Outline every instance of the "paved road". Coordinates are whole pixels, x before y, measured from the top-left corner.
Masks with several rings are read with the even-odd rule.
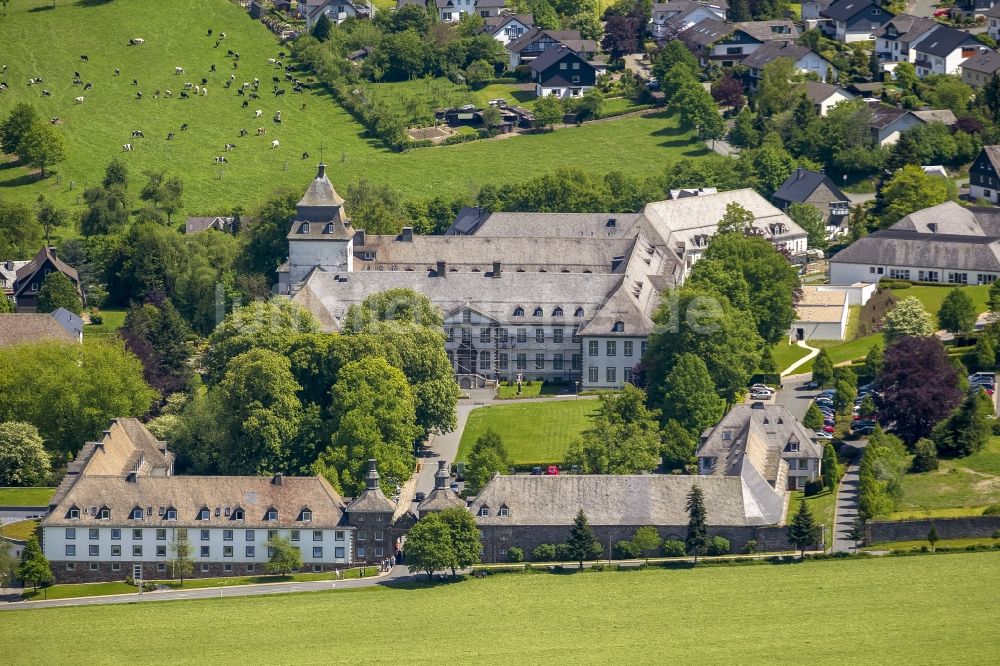
[[[853,552],[856,543],[848,536],[858,516],[858,495],[859,475],[858,458],[848,466],[838,488],[835,507],[835,521],[832,548],[833,552]],[[861,455],[868,440],[860,440],[851,444],[855,447],[861,449]]]
[[[932,17],[938,3],[934,0],[910,0],[907,4],[906,9],[906,13],[917,16],[926,17]]]
[[[378,576],[340,581],[317,581],[278,583],[184,590],[174,590],[143,593],[141,602],[238,597],[338,589],[353,589],[400,582],[416,581],[417,576],[410,573],[404,565],[396,566],[390,573]],[[69,599],[31,601],[0,604],[0,610],[15,610],[22,609],[133,603],[139,602],[139,594],[129,594],[100,596]]]
[[[47,507],[28,507],[24,508],[8,508],[0,509],[0,524],[19,521],[32,518],[38,518],[43,516],[47,512]]]
[[[804,418],[807,408],[819,391],[806,389],[805,385],[811,380],[811,373],[786,376],[782,380],[782,389],[778,391],[774,400],[775,404],[783,405],[800,421]]]

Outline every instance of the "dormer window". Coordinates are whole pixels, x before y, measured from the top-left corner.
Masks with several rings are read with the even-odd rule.
[[[533,312],[533,316],[535,317],[539,317],[543,316],[543,311],[541,307],[536,307]]]
[[[581,307],[575,310],[574,316],[577,317],[583,317],[584,315],[584,309]]]
[[[305,508],[300,512],[299,520],[305,522],[310,522],[312,519],[312,512],[309,508]]]
[[[240,520],[240,521],[244,520],[244,510],[241,508],[235,508],[232,512],[231,516],[233,520]]]
[[[478,516],[483,517],[487,517],[490,515],[490,511],[488,506],[484,505],[479,508]]]
[[[265,520],[270,521],[278,521],[278,512],[276,508],[272,507],[267,510],[265,516]]]
[[[143,517],[143,508],[137,506],[132,509],[129,518],[133,520],[141,520]]]
[[[723,441],[731,441],[732,439],[732,432],[730,431],[725,431],[722,433],[722,437]]]
[[[795,441],[788,442],[788,452],[799,452],[800,448],[799,442]]]
[[[111,510],[107,507],[102,507],[99,511],[98,518],[102,520],[106,520],[110,519]]]
[[[557,306],[553,311],[552,316],[555,317],[562,317],[564,313],[563,309],[562,308]]]
[[[323,234],[332,234],[334,230],[334,226],[332,222],[329,223],[328,222],[324,228]]]
[[[80,510],[77,506],[73,506],[68,510],[67,517],[70,519],[80,519]]]
[[[524,315],[524,311],[523,307],[519,306],[518,306],[514,309],[513,316],[518,317],[523,317]]]
[[[501,506],[497,514],[501,517],[508,517],[509,515],[509,510],[507,506]]]
[[[197,516],[197,520],[201,520],[202,521],[210,519],[211,511],[206,507],[200,510]]]
[[[617,321],[613,326],[612,331],[615,332],[624,332],[625,329],[624,322],[620,321]]]
[[[307,222],[305,222],[301,224],[300,229],[300,233],[304,234],[308,234],[310,231],[310,224]]]
[[[177,516],[176,508],[172,507],[168,507],[164,513],[164,520],[176,520]]]

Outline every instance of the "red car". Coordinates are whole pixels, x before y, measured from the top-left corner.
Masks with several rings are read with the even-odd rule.
[[[559,474],[559,470],[558,466],[553,465],[549,465],[551,466],[548,466],[546,471],[546,475],[557,475]]]
[[[949,8],[940,8],[935,10],[933,14],[934,17],[940,17],[947,16],[951,13]]]
[[[829,425],[825,425],[822,430],[825,432],[829,433],[833,433],[834,431],[835,430],[833,426]]]

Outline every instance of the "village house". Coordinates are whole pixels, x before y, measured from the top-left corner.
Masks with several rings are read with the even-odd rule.
[[[1000,146],[999,145],[984,146],[970,167],[969,176],[970,199],[974,201],[984,199],[995,205],[1000,204]]]
[[[987,34],[994,40],[1000,40],[1000,6],[994,6],[989,9],[982,12],[982,14],[987,18]]]
[[[536,379],[588,388],[614,388],[630,380],[653,328],[652,318],[662,290],[682,283],[705,249],[730,203],[737,203],[754,214],[753,232],[794,255],[806,252],[807,233],[751,189],[694,196],[646,204],[641,214],[494,213],[487,216],[470,208],[457,221],[463,228],[442,236],[420,236],[407,226],[398,235],[374,235],[353,227],[322,165],[299,205],[288,236],[290,258],[278,270],[279,291],[315,314],[323,330],[339,331],[348,308],[375,293],[402,287],[422,293],[444,312],[445,348],[460,385],[470,387],[497,380]]]
[[[801,289],[801,297],[795,304],[796,313],[791,325],[789,337],[789,341],[814,340],[845,340],[849,313],[849,297],[847,292],[821,288],[816,286],[805,285]]]
[[[887,229],[874,232],[857,240],[830,258],[830,284],[852,284],[860,282],[877,282],[883,278],[961,285],[972,284],[991,284],[1000,274],[1000,210],[993,208],[967,208],[951,201],[912,213]]]
[[[820,211],[827,226],[828,237],[832,237],[847,232],[847,223],[850,213],[850,202],[848,196],[824,173],[813,171],[799,167],[787,178],[772,196],[772,202],[785,212],[792,203],[811,204]]]
[[[185,234],[191,234],[213,229],[227,233],[236,233],[235,225],[237,218],[233,217],[215,216],[213,217],[187,217],[185,224]]]
[[[503,14],[496,16],[485,18],[482,32],[490,35],[505,46],[519,39],[534,26],[533,16],[529,14]]]
[[[816,75],[823,83],[828,80],[836,80],[837,70],[829,61],[807,47],[796,44],[794,41],[776,40],[768,42],[755,50],[739,63],[747,69],[746,83],[749,89],[756,89],[763,74],[764,68],[770,63],[780,58],[786,58],[792,61],[796,70],[800,73]]]
[[[650,24],[650,35],[659,42],[674,37],[682,31],[706,19],[715,19],[724,21],[729,7],[726,0],[708,0],[702,1],[677,0],[670,2],[653,4],[652,14]]]
[[[816,27],[822,19],[822,13],[832,4],[832,0],[804,0],[801,4],[801,18],[806,25],[807,29]]]
[[[958,74],[960,65],[969,58],[986,49],[984,45],[968,33],[944,25],[940,25],[916,42],[912,47],[915,52],[914,63],[918,77],[922,78],[934,74]]]
[[[823,31],[837,41],[844,43],[875,40],[880,28],[894,17],[892,13],[882,7],[880,3],[875,0],[839,0],[820,12],[820,18],[827,20],[822,23]]]
[[[594,87],[598,74],[596,68],[576,53],[566,48],[549,49],[529,63],[532,74],[532,80],[535,84],[535,92],[537,97],[553,95],[559,98],[572,98],[579,97]]]
[[[300,15],[306,22],[306,29],[310,30],[324,13],[332,23],[339,24],[349,18],[370,19],[374,14],[374,7],[370,2],[361,0],[301,0],[298,5]]]
[[[876,32],[875,48],[876,54],[881,63],[894,63],[907,62],[913,64],[916,60],[916,53],[913,47],[921,39],[941,24],[930,18],[920,17],[908,14],[900,14],[895,16]],[[884,69],[890,68],[883,64]]]
[[[1000,70],[1000,53],[985,48],[966,60],[959,66],[962,82],[979,89],[988,84],[991,80]]]
[[[748,467],[752,467],[750,486],[758,486],[762,482],[779,493],[789,490],[802,489],[807,482],[821,477],[822,447],[814,441],[814,436],[783,406],[756,402],[751,405],[743,404],[735,405],[719,423],[704,432],[696,452],[699,474],[718,477],[748,476]]]
[[[11,288],[13,299],[19,312],[35,312],[37,305],[37,297],[46,277],[53,272],[61,272],[72,282],[81,296],[79,277],[75,269],[59,259],[54,247],[43,247],[32,260],[25,262],[4,262],[5,267],[21,264],[16,270]],[[5,275],[4,281],[8,280]]]
[[[16,305],[14,290],[14,285],[16,281],[17,270],[29,263],[29,260],[17,261],[8,260],[6,261],[0,261],[0,295],[8,299],[11,303]]]
[[[553,31],[536,28],[531,28],[521,38],[507,44],[507,50],[509,54],[509,65],[512,70],[520,65],[525,64],[538,57],[548,49],[555,48],[566,48],[578,54],[585,59],[592,59],[598,49],[595,41],[582,39],[578,31],[574,30]]]
[[[876,101],[868,103],[872,114],[868,122],[868,126],[877,145],[884,147],[893,145],[898,141],[901,134],[912,127],[921,124],[923,121],[911,112],[907,110],[888,106]]]
[[[827,83],[819,81],[806,81],[804,85],[806,98],[813,104],[816,111],[819,116],[824,117],[828,114],[829,110],[837,104],[841,102],[854,100],[857,97],[852,93],[841,87],[831,83]]]
[[[791,42],[799,37],[799,29],[793,22],[783,20],[730,23],[715,19],[706,19],[680,33],[678,37],[692,52],[698,59],[702,67],[713,65],[723,67],[733,67],[768,42],[773,41]]]
[[[81,318],[62,307],[51,313],[6,313],[0,314],[0,348],[22,344],[47,341],[70,342],[83,342],[83,323]]]
[[[459,22],[464,14],[478,15],[484,19],[497,16],[505,6],[504,0],[436,0],[436,6],[439,13],[439,17],[442,22]]]

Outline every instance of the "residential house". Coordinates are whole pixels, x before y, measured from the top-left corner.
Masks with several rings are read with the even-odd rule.
[[[485,19],[482,32],[490,35],[500,42],[505,46],[519,39],[533,27],[534,21],[532,14],[503,14],[494,16]]]
[[[596,85],[597,70],[583,58],[567,48],[547,50],[529,63],[537,97],[553,95],[559,98],[572,98],[581,96]]]
[[[874,232],[856,241],[830,258],[830,284],[851,284],[861,282],[877,282],[883,278],[962,285],[992,283],[1000,274],[1000,210],[993,208],[967,208],[951,201],[912,213],[887,229]]]
[[[1000,205],[1000,145],[984,146],[979,154],[970,167],[969,176],[970,199],[974,201],[985,199],[996,205]]]
[[[82,342],[82,330],[75,336],[72,330],[75,323],[64,317],[65,325],[56,318],[53,313],[5,313],[0,315],[0,348],[29,343],[47,341],[70,342]]]
[[[440,20],[444,22],[455,22],[460,21],[463,14],[475,14],[485,19],[498,16],[505,6],[504,0],[435,0]]]
[[[706,19],[725,20],[727,11],[729,7],[725,0],[706,0],[702,1],[680,0],[670,2],[653,4],[650,26],[650,33],[655,40],[662,41],[674,37],[684,30]]]
[[[61,307],[48,314],[77,342],[83,343],[83,328],[84,324],[83,320],[79,315]]]
[[[872,112],[868,125],[874,140],[877,144],[884,147],[895,144],[902,133],[914,126],[924,122],[910,111],[889,106],[876,102],[870,102],[869,106]]]
[[[1000,70],[1000,52],[988,49],[983,49],[959,65],[962,82],[977,88],[987,85]]]
[[[828,114],[829,110],[837,104],[841,102],[855,100],[856,96],[845,89],[834,84],[814,81],[807,81],[805,84],[805,94],[807,98],[814,106],[818,115],[824,117]]]
[[[719,423],[704,432],[695,454],[698,459],[698,471],[701,476],[721,477],[744,476],[749,463],[755,473],[753,485],[765,484],[779,493],[803,488],[806,482],[820,478],[822,473],[821,464],[823,448],[814,439],[815,435],[811,433],[783,406],[756,402],[750,405],[744,404],[734,406]]]
[[[828,237],[832,237],[846,232],[850,211],[850,202],[848,197],[826,174],[799,167],[792,173],[772,196],[772,200],[777,207],[786,212],[791,204],[796,203],[813,205],[820,211],[827,226]]]
[[[843,43],[874,40],[880,28],[893,18],[893,14],[884,8],[875,0],[838,0],[820,13],[821,18],[826,19],[822,29],[832,38]]]
[[[577,53],[585,59],[591,59],[597,51],[597,43],[591,40],[583,40],[578,31],[574,30],[555,31],[531,28],[519,39],[508,44],[507,48],[510,58],[510,70],[522,64],[526,64],[543,53],[546,49],[565,47]]]
[[[920,39],[913,46],[917,76],[922,78],[932,74],[958,74],[960,65],[986,47],[973,36],[967,33],[944,25],[940,25]]]
[[[805,285],[801,289],[801,297],[795,304],[796,313],[791,325],[789,339],[793,341],[814,340],[845,340],[849,311],[849,297],[846,291],[823,289],[816,286]]]
[[[366,0],[301,0],[298,5],[300,14],[305,20],[307,29],[311,30],[320,16],[324,14],[335,24],[339,24],[349,18],[371,18],[374,14],[374,6]]]
[[[755,50],[740,62],[742,66],[747,68],[746,83],[749,88],[756,89],[763,74],[764,68],[770,63],[780,58],[786,58],[793,61],[796,71],[803,73],[810,73],[818,76],[821,81],[835,80],[837,76],[837,70],[829,61],[807,47],[799,45],[792,41],[777,40],[767,42]]]
[[[876,42],[875,46],[876,54],[880,62],[891,63],[907,62],[913,64],[916,60],[916,53],[913,47],[916,43],[941,24],[930,18],[920,17],[908,14],[900,14],[895,16],[876,33]]]
[[[716,19],[706,19],[680,33],[677,37],[697,56],[702,67],[713,65],[724,67],[733,67],[766,43],[773,41],[794,41],[799,35],[798,27],[791,21],[782,20],[743,22],[730,24]]]
[[[992,10],[996,4],[994,0],[956,0],[951,9],[951,16],[954,18],[972,18],[976,16],[990,15],[987,13]]]
[[[70,280],[81,294],[79,277],[76,270],[58,258],[54,247],[43,247],[32,260],[17,269],[13,289],[13,293],[18,312],[34,312],[37,305],[37,296],[46,277],[53,272],[61,272]]]
[[[6,261],[0,261],[0,296],[4,297],[15,304],[14,285],[16,281],[17,270],[29,263],[29,260],[17,261],[8,260]]]
[[[833,0],[804,0],[801,4],[801,18],[808,28],[814,28],[822,19],[822,13],[831,5]]]
[[[185,231],[186,234],[198,233],[209,229],[213,229],[229,233],[234,233],[237,231],[234,226],[236,222],[236,217],[213,216],[215,217],[190,217],[186,218]]]
[[[1000,6],[995,6],[981,13],[987,18],[987,34],[996,41],[1000,39]]]
[[[910,111],[914,116],[925,123],[940,123],[950,127],[954,126],[958,122],[954,112],[949,109],[917,109]]]

